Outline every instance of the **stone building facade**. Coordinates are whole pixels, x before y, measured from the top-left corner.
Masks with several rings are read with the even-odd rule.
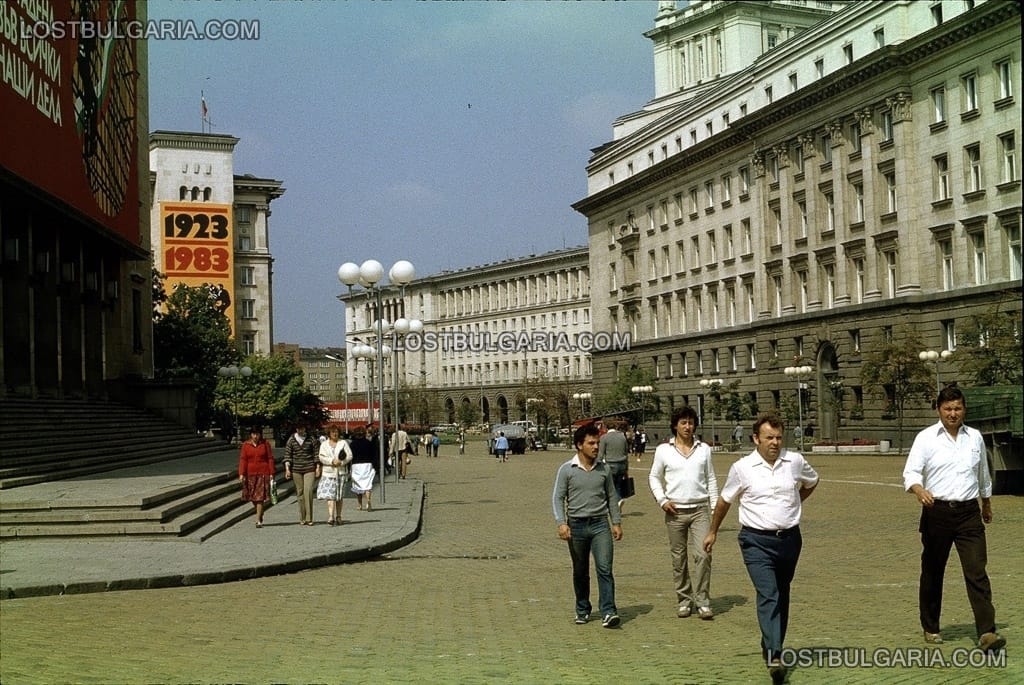
[[[653,31],[657,91],[654,101],[614,122],[615,139],[596,149],[587,167],[588,195],[573,206],[588,218],[594,329],[628,331],[633,337],[630,352],[603,352],[593,355],[595,393],[612,383],[624,367],[646,368],[654,375],[663,407],[684,404],[703,407],[710,393],[700,380],[723,380],[761,409],[780,407],[800,392],[804,418],[824,437],[891,437],[894,422],[887,412],[888,389],[866,386],[861,377],[862,356],[885,340],[915,332],[925,349],[955,349],[957,327],[973,314],[994,309],[1021,312],[1020,173],[1020,8],[1017,2],[692,2],[685,11],[661,2]],[[801,388],[783,369],[794,364],[814,367]],[[695,47],[709,48],[713,61],[694,66]],[[819,12],[812,26],[797,26],[812,8]],[[923,405],[912,418],[919,423],[933,416]],[[753,49],[758,53],[738,62],[727,56]],[[952,364],[943,376],[959,379]],[[843,391],[839,407],[831,398]]]

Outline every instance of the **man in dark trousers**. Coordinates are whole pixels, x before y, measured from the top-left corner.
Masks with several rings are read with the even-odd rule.
[[[987,550],[985,528],[993,519],[991,504],[992,486],[984,442],[980,432],[963,424],[966,408],[962,391],[953,385],[940,391],[936,404],[939,422],[921,431],[916,437],[908,455],[903,475],[906,490],[914,495],[922,506],[919,529],[923,546],[919,592],[920,619],[926,643],[941,643],[940,622],[944,572],[952,545],[956,545],[975,622],[979,650],[988,652],[1003,649],[1007,641],[996,632],[991,586],[986,570]]]
[[[753,439],[756,449],[732,465],[714,510],[710,529],[704,540],[704,549],[710,555],[720,526],[733,502],[738,502],[741,530],[738,537],[743,560],[756,591],[758,620],[761,632],[762,653],[774,683],[784,683],[786,669],[780,659],[788,624],[791,584],[803,545],[799,525],[803,502],[817,486],[818,475],[799,453],[791,452],[783,448],[784,423],[777,414],[763,414],[753,425]]]

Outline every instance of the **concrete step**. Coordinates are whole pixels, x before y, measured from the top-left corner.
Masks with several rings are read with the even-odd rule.
[[[140,502],[125,504],[86,506],[81,502],[65,507],[51,503],[24,502],[6,506],[0,512],[0,539],[49,538],[72,537],[170,536],[177,537],[188,535],[193,539],[204,540],[251,515],[252,505],[241,500],[237,475],[232,473],[205,479],[200,487],[183,487],[161,494],[164,506],[153,506],[153,502]],[[294,492],[294,484],[282,480],[279,474],[279,496],[283,498]]]

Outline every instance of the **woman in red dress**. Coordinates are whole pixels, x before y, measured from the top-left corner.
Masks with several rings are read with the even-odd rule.
[[[242,500],[253,502],[257,518],[256,527],[261,528],[263,524],[263,515],[264,503],[270,500],[270,482],[276,472],[274,458],[269,443],[262,439],[262,429],[253,426],[250,430],[249,439],[241,445],[239,465],[239,479],[242,484]]]

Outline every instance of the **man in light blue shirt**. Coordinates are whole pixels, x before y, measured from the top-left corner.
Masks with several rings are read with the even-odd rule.
[[[507,454],[509,447],[509,443],[507,438],[503,432],[499,432],[499,436],[495,439],[494,447],[496,458],[502,462],[507,462]]]

